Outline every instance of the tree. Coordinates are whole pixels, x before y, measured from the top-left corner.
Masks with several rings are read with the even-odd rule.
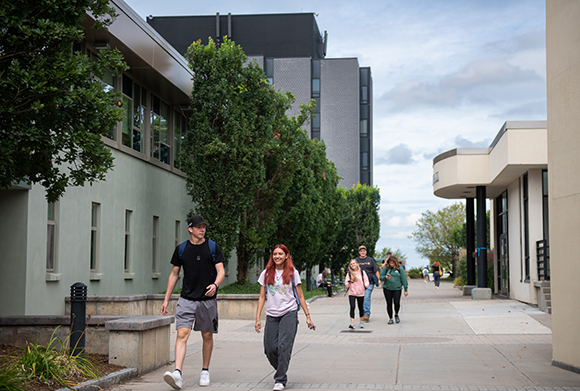
[[[350,260],[358,256],[358,246],[364,244],[369,254],[374,254],[376,242],[378,241],[380,229],[380,220],[378,211],[380,203],[380,196],[379,189],[371,186],[358,184],[350,189],[339,188],[346,205],[343,212],[341,222],[341,228],[333,246],[330,255],[333,270],[338,270],[342,267]]]
[[[411,234],[410,238],[416,242],[416,250],[425,257],[429,259],[431,263],[435,261],[439,261],[443,267],[451,267],[453,271],[456,271],[458,252],[461,247],[454,241],[452,236],[457,226],[461,226],[465,220],[465,207],[463,203],[455,203],[436,212],[426,211],[416,223],[417,229]]]
[[[380,258],[385,259],[387,254],[387,252],[391,252],[392,255],[399,259],[405,260],[408,257],[399,249],[393,250],[389,247],[385,247],[387,248],[383,248],[380,252],[376,254],[375,258]]]
[[[118,94],[104,88],[100,81],[107,70],[114,73],[127,68],[117,50],[103,50],[95,60],[72,48],[84,38],[83,22],[88,11],[98,20],[94,26],[98,28],[111,24],[115,13],[107,0],[80,0],[72,2],[67,0],[48,0],[29,1],[2,1],[0,16],[0,29],[2,36],[0,43],[0,159],[0,188],[6,188],[18,182],[39,183],[46,188],[48,202],[54,202],[63,194],[68,186],[80,186],[104,179],[106,173],[113,165],[112,152],[101,142],[101,135],[106,133],[122,119],[123,111]]]
[[[212,237],[220,242],[226,255],[236,248],[238,261],[238,282],[246,283],[248,268],[256,261],[258,252],[268,247],[268,240],[277,227],[276,216],[302,158],[300,140],[308,138],[302,128],[314,105],[302,106],[300,115],[296,118],[288,117],[286,113],[294,99],[290,93],[276,92],[256,63],[245,64],[247,59],[240,46],[227,39],[218,47],[211,39],[206,47],[199,41],[191,45],[186,55],[194,74],[194,86],[192,92],[191,130],[187,133],[182,157],[187,175],[187,189],[197,207],[197,211],[212,221]]]

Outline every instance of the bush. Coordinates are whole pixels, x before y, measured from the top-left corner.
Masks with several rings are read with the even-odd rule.
[[[411,268],[410,270],[409,268],[407,275],[408,273],[409,278],[423,278],[422,268]]]

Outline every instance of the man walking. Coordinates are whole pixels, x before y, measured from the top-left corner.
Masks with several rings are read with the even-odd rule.
[[[204,238],[207,224],[202,216],[197,215],[191,217],[188,221],[189,240],[176,247],[171,260],[173,267],[168,279],[167,289],[161,311],[162,315],[168,315],[167,309],[171,295],[178,280],[181,267],[184,271],[182,290],[176,309],[176,326],[177,334],[175,346],[175,370],[171,372],[165,372],[164,379],[173,389],[180,389],[182,385],[182,369],[186,354],[187,342],[192,330],[201,332],[203,342],[202,353],[203,367],[200,375],[199,386],[206,386],[210,385],[209,367],[213,346],[213,334],[218,332],[218,321],[216,293],[225,276],[223,263],[224,256],[220,247],[214,242]]]
[[[367,257],[367,251],[366,246],[362,245],[358,248],[359,255],[356,259],[360,267],[367,275],[369,282],[368,288],[366,288],[364,296],[364,302],[363,306],[364,314],[363,320],[368,322],[370,318],[371,300],[371,295],[375,285],[378,284],[379,274],[379,270],[374,259],[371,257]]]

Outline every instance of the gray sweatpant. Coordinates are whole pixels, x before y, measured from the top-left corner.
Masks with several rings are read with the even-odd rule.
[[[293,346],[298,326],[298,314],[296,310],[291,311],[280,317],[275,317],[267,316],[264,334],[264,351],[270,363],[275,370],[274,379],[276,383],[287,384],[287,373],[292,353]]]

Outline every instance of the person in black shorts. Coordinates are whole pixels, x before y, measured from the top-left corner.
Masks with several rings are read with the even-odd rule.
[[[204,238],[207,224],[202,216],[197,215],[191,217],[188,221],[189,240],[176,247],[171,260],[173,267],[168,279],[166,294],[161,309],[162,315],[168,315],[167,309],[171,295],[178,280],[182,266],[184,271],[182,290],[176,309],[176,325],[177,335],[175,347],[175,370],[171,372],[165,372],[164,379],[173,389],[180,389],[182,385],[182,368],[186,354],[187,342],[192,330],[201,332],[203,341],[202,354],[203,365],[200,377],[199,386],[206,386],[210,385],[209,367],[213,346],[213,334],[218,332],[218,321],[216,293],[225,276],[223,263],[224,256],[220,247],[216,243]]]

